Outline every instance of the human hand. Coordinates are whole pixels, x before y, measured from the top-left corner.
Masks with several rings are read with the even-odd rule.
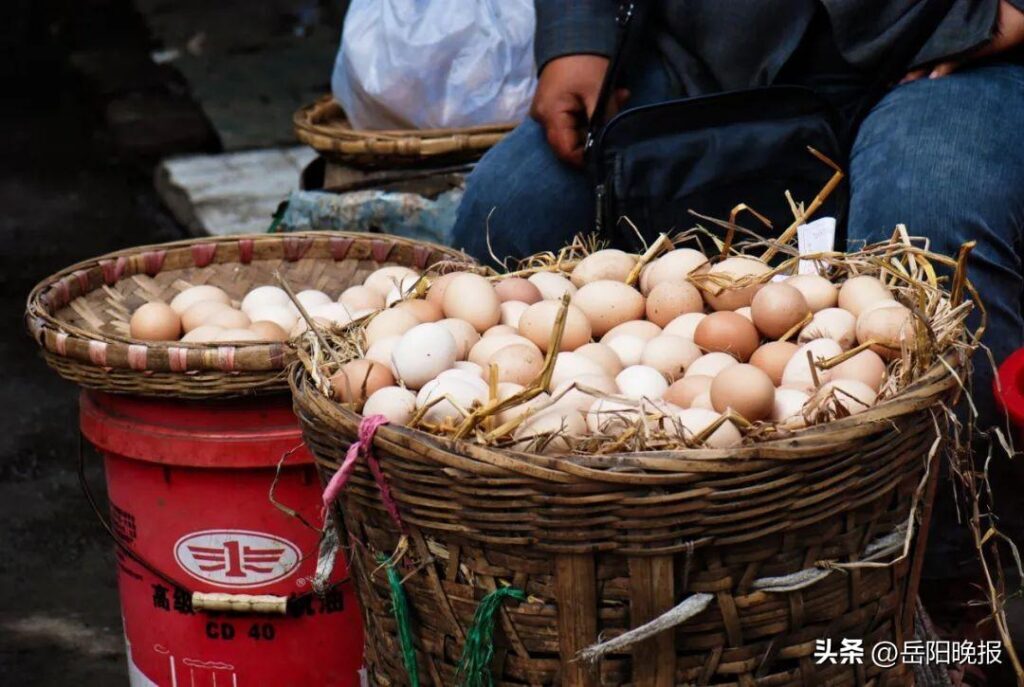
[[[966,62],[991,56],[1024,45],[1024,13],[1006,0],[1001,0],[994,34],[989,42],[977,49],[958,58],[944,61],[929,67],[912,70],[899,83],[907,83],[927,76],[933,79],[951,74]]]
[[[583,165],[583,147],[586,128],[595,107],[609,62],[608,58],[596,55],[581,54],[560,57],[552,60],[546,64],[540,74],[529,114],[544,127],[548,142],[557,157],[570,164],[578,167]],[[607,116],[613,116],[628,97],[628,90],[618,89],[609,102]]]

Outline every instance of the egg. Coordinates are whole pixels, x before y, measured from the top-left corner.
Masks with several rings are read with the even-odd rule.
[[[830,339],[816,339],[801,345],[784,368],[781,385],[808,390],[815,389],[814,379],[815,375],[821,385],[831,379],[831,371],[815,367],[813,373],[808,355],[816,362],[830,359],[842,353],[842,348],[838,343]]]
[[[697,376],[705,376],[714,378],[723,370],[738,363],[736,358],[726,353],[718,352],[712,352],[704,355],[691,363],[684,374],[684,377]]]
[[[859,343],[875,342],[871,349],[883,358],[889,360],[900,357],[903,344],[913,347],[916,335],[916,319],[909,309],[901,305],[873,308],[861,314],[856,323],[856,338]]]
[[[217,341],[221,333],[225,331],[223,327],[212,325],[200,325],[184,335],[181,339],[182,342],[201,343],[208,343]]]
[[[677,317],[664,327],[663,333],[680,337],[692,340],[694,339],[696,329],[699,324],[707,315],[704,313],[688,313]]]
[[[271,322],[277,325],[285,332],[290,331],[294,326],[299,317],[294,313],[290,303],[288,306],[282,305],[267,305],[259,307],[255,307],[250,310],[249,315],[252,322],[256,322],[260,321]]]
[[[738,364],[721,371],[712,382],[709,393],[711,402],[716,411],[723,413],[731,409],[750,422],[754,422],[769,418],[772,412],[775,395],[775,387],[769,376],[759,368],[749,364]]]
[[[802,293],[812,313],[828,308],[835,307],[838,301],[838,289],[827,279],[819,275],[793,275],[781,282],[796,289]]]
[[[578,437],[587,433],[587,426],[581,414],[576,411],[557,409],[551,409],[539,413],[529,418],[515,430],[516,444],[512,447],[516,450],[538,452],[545,455],[554,455],[568,453],[572,450],[571,437]]]
[[[453,369],[460,370],[468,372],[477,377],[482,379],[485,377],[483,368],[481,366],[471,362],[465,361],[456,361],[453,366]]]
[[[589,343],[578,348],[575,352],[588,358],[600,365],[604,372],[609,378],[613,378],[623,369],[623,365],[617,354],[610,346],[600,343]]]
[[[287,331],[275,322],[264,320],[259,320],[254,322],[249,326],[249,330],[256,334],[260,339],[265,341],[280,342],[287,341],[289,337],[288,331],[292,328],[290,326]]]
[[[595,375],[604,376],[603,368],[597,363],[586,357],[574,352],[563,352],[557,354],[551,378],[551,382],[548,388],[550,390],[556,388],[567,380],[576,378],[586,375]]]
[[[482,335],[484,338],[498,336],[514,336],[519,334],[517,329],[518,328],[503,324],[498,324],[485,331]]]
[[[458,360],[465,360],[473,346],[480,340],[481,336],[470,324],[462,320],[454,319],[442,319],[437,323],[446,327],[452,334],[455,339],[458,351],[457,356]]]
[[[503,425],[521,416],[547,407],[551,400],[550,396],[543,392],[530,400],[507,409],[497,415],[497,425]],[[525,389],[522,385],[510,383],[499,383],[497,390],[497,397],[500,402],[506,400]]]
[[[388,367],[394,376],[395,371],[392,365],[392,355],[395,348],[402,337],[399,335],[382,338],[374,342],[374,345],[368,347],[363,357],[368,360],[379,363]]]
[[[751,356],[749,362],[763,371],[769,376],[775,386],[781,385],[784,369],[799,347],[798,345],[788,341],[773,341],[762,344]]]
[[[706,430],[719,420],[721,415],[715,411],[702,408],[689,408],[680,412],[678,418],[682,428],[684,438],[692,442]],[[715,449],[729,448],[741,444],[742,436],[737,427],[730,421],[726,420],[702,442],[705,447]]]
[[[257,342],[263,340],[261,336],[247,328],[225,328],[217,335],[216,342]]]
[[[323,304],[316,305],[307,309],[308,316],[315,318],[322,318],[337,326],[345,326],[353,321],[353,313],[346,308],[343,304],[335,302],[330,302]]]
[[[646,320],[632,320],[615,326],[601,337],[601,343],[607,344],[619,336],[627,335],[637,337],[645,341],[649,341],[662,334],[662,329],[657,325]]]
[[[240,310],[248,315],[250,311],[271,305],[278,305],[286,307],[292,302],[286,291],[276,286],[266,285],[252,289],[246,294],[241,303]]]
[[[664,375],[670,382],[682,377],[686,368],[702,355],[701,351],[693,341],[670,335],[662,335],[647,342],[643,350],[640,363],[655,369]]]
[[[443,298],[448,286],[452,280],[465,273],[463,272],[451,272],[437,277],[433,279],[426,293],[426,299],[440,308],[443,308]]]
[[[340,370],[332,375],[329,379],[335,398],[344,403],[361,403],[370,395],[382,388],[394,385],[394,379],[389,369],[385,366],[375,362],[366,360],[353,360],[341,366]]]
[[[789,388],[780,388],[775,390],[772,413],[770,419],[774,422],[788,428],[794,429],[805,426],[806,422],[802,415],[803,409],[810,397],[805,391]]]
[[[641,292],[645,295],[649,294],[658,285],[665,282],[685,282],[689,274],[706,264],[708,260],[704,254],[696,250],[685,248],[680,248],[667,253],[648,264],[641,273],[640,280]]]
[[[294,338],[303,334],[308,330],[308,326],[306,320],[300,318],[289,333],[289,338]],[[319,328],[327,328],[331,326],[330,320],[322,317],[313,317],[312,320]]]
[[[364,330],[365,340],[367,348],[372,347],[375,342],[381,339],[392,336],[399,336],[421,323],[416,317],[405,311],[394,309],[388,309],[380,312],[367,322]]]
[[[471,324],[479,333],[499,323],[501,318],[500,301],[489,281],[483,277],[475,274],[466,273],[458,276],[449,283],[443,300],[442,307],[445,317],[461,319]]]
[[[863,316],[867,313],[879,308],[896,307],[906,307],[901,303],[894,299],[886,299],[884,300],[876,301],[863,309],[857,317]]]
[[[757,329],[768,338],[778,339],[805,320],[810,314],[810,309],[804,297],[800,291],[783,283],[768,283],[754,295],[750,305],[752,320]]]
[[[560,301],[545,300],[528,306],[519,318],[518,327],[521,335],[529,339],[544,353],[548,350],[558,314],[562,306]],[[581,309],[570,303],[567,309],[565,324],[559,350],[564,351],[574,350],[591,341],[592,329],[589,320]]]
[[[308,289],[299,292],[295,295],[295,299],[307,310],[314,306],[332,302],[332,299],[325,293],[319,290],[312,289]],[[299,314],[298,308],[290,300],[287,306],[294,315],[298,318]]]
[[[770,267],[760,260],[744,256],[735,256],[726,259],[712,266],[707,273],[723,278],[720,284],[719,280],[702,280],[701,284],[704,289],[704,297],[710,307],[717,311],[732,311],[751,304],[753,297],[764,284],[760,282],[751,282],[747,279],[770,273]]]
[[[815,313],[811,321],[801,331],[798,338],[798,343],[805,343],[811,340],[821,338],[828,338],[837,341],[844,350],[851,349],[856,342],[855,330],[856,326],[856,318],[848,311],[838,308],[825,308]]]
[[[498,366],[498,381],[503,382],[509,382],[526,385],[534,381],[540,374],[543,368],[544,360],[543,354],[534,347],[520,344],[516,344],[499,349],[491,358],[488,364]]]
[[[344,306],[350,312],[366,309],[375,310],[379,310],[385,308],[385,297],[377,291],[366,286],[360,285],[356,285],[345,289],[338,298],[338,302]],[[313,306],[322,304],[320,303],[304,304],[307,309]]]
[[[481,394],[481,398],[485,400],[490,397],[490,389],[488,383],[478,374],[472,371],[463,369],[453,368],[440,373],[437,377],[436,380],[456,379],[469,384],[475,388]]]
[[[573,304],[583,311],[590,323],[594,336],[600,337],[617,325],[626,322],[639,319],[645,314],[645,298],[635,289],[623,283],[609,280],[598,280],[587,284],[578,290],[573,299]]]
[[[611,379],[602,375],[583,375],[564,381],[555,388],[551,395],[555,406],[569,408],[582,412],[587,412],[602,395],[612,395],[620,393],[616,383]]]
[[[150,341],[176,341],[181,335],[181,319],[177,312],[165,303],[154,301],[141,305],[131,316],[129,325],[131,337],[135,339]]]
[[[833,379],[822,386],[810,401],[812,405],[819,406],[823,404],[838,411],[840,417],[859,414],[874,405],[877,399],[877,393],[867,385],[857,380],[849,379]]]
[[[230,305],[230,298],[226,292],[218,287],[210,285],[200,285],[187,288],[182,291],[173,298],[170,304],[171,309],[180,316],[194,304],[206,301],[220,302],[226,305]]]
[[[641,417],[641,411],[635,403],[611,399],[602,398],[597,400],[585,414],[585,419],[589,432],[597,434],[616,435],[628,428],[634,426]]]
[[[409,299],[398,303],[393,308],[398,309],[405,310],[422,322],[439,322],[443,317],[443,313],[440,307],[430,302],[423,299]]]
[[[734,312],[726,311],[713,312],[699,322],[694,333],[694,343],[706,352],[723,352],[730,353],[742,362],[746,362],[760,344],[760,337],[756,328],[750,321]]]
[[[616,249],[603,249],[595,252],[581,260],[572,271],[570,278],[572,284],[578,288],[595,281],[606,280],[616,281],[625,283],[629,275],[637,263],[637,257]]]
[[[518,328],[520,319],[522,315],[530,306],[524,302],[518,301],[505,301],[500,304],[501,318],[500,323],[514,328]]]
[[[251,320],[246,314],[238,310],[230,309],[214,311],[203,323],[222,327],[226,329],[247,329],[251,324]]]
[[[704,302],[697,288],[688,282],[683,281],[677,282],[666,281],[655,286],[648,294],[645,308],[647,319],[660,327],[664,327],[681,314],[703,312]]]
[[[416,286],[420,280],[420,276],[415,275],[408,275],[400,279],[387,293],[385,297],[385,305],[389,307],[412,295]]]
[[[714,406],[709,391],[698,394],[693,400],[690,405],[691,408],[701,408],[710,410],[714,410]]]
[[[622,370],[615,378],[615,382],[619,389],[621,394],[629,398],[647,398],[654,399],[661,398],[668,387],[668,383],[662,373],[651,367],[640,365],[632,365]]]
[[[622,335],[613,339],[606,344],[616,355],[623,366],[630,366],[640,364],[647,341],[639,337],[630,335]]]
[[[386,299],[392,288],[400,284],[407,278],[419,278],[418,273],[410,268],[402,266],[387,266],[378,269],[371,273],[364,281],[363,285],[373,290]]]
[[[886,364],[878,354],[870,350],[865,350],[859,352],[849,359],[831,368],[831,379],[851,379],[859,381],[865,384],[876,392],[880,389],[886,373]]]
[[[742,316],[747,319],[753,323],[753,319],[752,308],[749,306],[745,306],[747,307],[740,308],[734,311],[736,313]]]
[[[455,423],[461,422],[464,417],[463,412],[467,413],[471,411],[474,404],[486,402],[486,395],[480,389],[467,381],[456,377],[449,377],[445,379],[436,379],[429,382],[418,392],[416,399],[417,410],[430,406],[423,416],[423,420],[430,423],[439,424],[444,421]]]
[[[713,378],[709,376],[699,375],[680,378],[672,383],[663,395],[664,400],[685,409],[691,407],[694,399],[703,394],[709,394]]]
[[[838,296],[838,306],[852,313],[855,317],[860,315],[864,309],[876,302],[891,299],[892,295],[879,279],[871,276],[863,275],[851,278],[844,282],[840,288]]]
[[[408,425],[416,409],[416,396],[408,390],[397,386],[388,386],[377,390],[367,398],[362,411],[363,417],[371,417],[377,415],[383,415],[390,424],[404,426]]]
[[[502,348],[507,346],[519,344],[525,344],[537,348],[530,340],[518,335],[498,335],[500,336],[483,337],[471,348],[468,354],[468,360],[480,366],[486,373],[490,359]]]
[[[183,330],[187,333],[202,325],[206,324],[211,315],[217,312],[234,310],[231,306],[218,301],[203,301],[190,306],[181,317],[181,322]]]
[[[537,272],[529,277],[528,281],[534,285],[540,292],[544,300],[560,300],[564,294],[574,295],[578,289],[567,279],[559,274],[551,272]]]
[[[526,279],[517,277],[511,277],[498,280],[494,284],[495,291],[502,302],[519,302],[531,305],[544,299],[540,291],[533,283]]]
[[[392,368],[405,386],[417,390],[442,372],[451,368],[457,359],[457,345],[451,332],[444,326],[434,323],[417,324],[405,332],[392,351]]]

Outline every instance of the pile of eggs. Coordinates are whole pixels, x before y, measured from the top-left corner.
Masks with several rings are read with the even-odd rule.
[[[158,301],[147,302],[134,311],[129,323],[131,337],[138,340],[155,341],[181,341],[195,343],[285,341],[306,331],[307,324],[285,290],[273,285],[258,286],[247,292],[240,302],[233,301],[223,289],[210,285],[188,287],[175,296],[169,304]],[[350,287],[342,292],[336,300],[323,291],[312,289],[298,292],[295,297],[315,323],[325,326],[343,326],[369,315],[399,301],[421,277],[415,270],[401,266],[387,266],[379,269],[369,275],[363,284]],[[400,308],[418,312],[420,307],[411,301],[399,304]]]
[[[874,276],[855,276],[837,285],[818,275],[796,275],[753,283],[771,270],[763,261],[741,255],[711,264],[700,251],[680,247],[643,266],[636,288],[628,283],[638,257],[615,249],[597,251],[577,263],[571,274],[539,271],[526,278],[512,276],[489,279],[472,273],[450,273],[433,280],[423,299],[408,299],[373,316],[364,327],[364,357],[347,363],[330,379],[335,396],[343,402],[361,405],[363,415],[382,414],[393,424],[407,425],[417,416],[421,426],[434,429],[457,426],[469,411],[493,399],[487,379],[492,365],[497,372],[496,398],[507,399],[539,379],[565,293],[571,296],[550,383],[541,395],[497,415],[497,427],[509,423],[508,441],[517,448],[553,453],[571,451],[574,438],[590,435],[613,437],[642,422],[684,442],[720,449],[741,443],[745,431],[756,423],[772,423],[787,430],[803,427],[827,405],[833,417],[860,413],[875,404],[889,361],[915,340],[914,315]],[[831,359],[864,342],[872,344],[826,370],[814,363]]]

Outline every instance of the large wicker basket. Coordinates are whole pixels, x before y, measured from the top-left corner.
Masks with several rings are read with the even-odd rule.
[[[332,161],[363,167],[395,168],[426,164],[436,165],[475,161],[513,129],[515,124],[496,124],[457,129],[411,130],[356,130],[351,127],[340,105],[328,95],[316,102],[297,111],[293,117],[293,126],[298,139]]]
[[[27,329],[43,349],[45,360],[62,376],[82,386],[111,392],[190,398],[223,397],[288,390],[285,369],[294,356],[288,343],[256,343],[225,346],[177,342],[146,342],[129,339],[126,323],[132,311],[147,300],[169,300],[188,285],[211,284],[223,288],[234,298],[240,298],[253,286],[277,283],[277,272],[296,290],[315,288],[334,294],[363,280],[371,271],[385,264],[399,264],[423,269],[440,260],[466,256],[443,247],[389,236],[338,232],[312,232],[197,239],[133,248],[78,263],[40,282],[29,295],[26,312]]]
[[[529,455],[437,438],[419,431],[384,425],[375,434],[374,448],[408,532],[410,549],[402,561],[403,585],[410,604],[420,678],[437,686],[457,684],[456,667],[477,604],[485,594],[507,583],[526,592],[527,602],[504,604],[495,633],[495,685],[713,685],[797,687],[910,685],[913,681],[908,666],[878,667],[866,653],[861,665],[819,664],[813,659],[817,640],[861,639],[867,652],[875,643],[912,637],[914,604],[920,571],[922,530],[926,530],[946,423],[938,404],[955,393],[958,384],[946,365],[936,365],[911,388],[862,414],[804,430],[788,438],[732,449],[560,458]],[[375,554],[393,552],[401,537],[383,505],[371,471],[360,460],[339,501],[350,546],[349,559],[364,614],[372,685],[407,685],[386,576]],[[328,473],[338,467],[357,432],[362,417],[322,396],[303,367],[296,365],[289,380],[307,444]],[[687,599],[707,606],[694,616],[627,649],[609,652],[595,666],[577,658],[580,650],[655,619]],[[964,360],[947,360],[957,370]]]

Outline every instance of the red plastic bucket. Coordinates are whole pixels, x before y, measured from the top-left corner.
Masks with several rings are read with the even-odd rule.
[[[1019,349],[1012,354],[999,366],[997,379],[993,384],[993,392],[997,402],[1007,414],[1011,423],[1016,429],[1016,437],[1018,441],[1024,439],[1024,349]]]
[[[171,687],[358,686],[363,644],[361,620],[355,597],[340,560],[334,574],[334,585],[323,598],[310,592],[317,557],[318,533],[271,504],[269,494],[279,460],[289,451],[274,488],[274,499],[299,513],[309,523],[320,524],[320,485],[287,397],[208,402],[168,401],[85,392],[81,395],[81,428],[84,435],[105,457],[111,529],[126,550],[118,549],[118,579],[132,687],[155,685]],[[194,608],[192,592],[229,594],[225,601],[246,603],[244,595],[287,597],[272,604],[285,613],[211,612]],[[206,598],[202,593],[194,599],[201,605]]]

